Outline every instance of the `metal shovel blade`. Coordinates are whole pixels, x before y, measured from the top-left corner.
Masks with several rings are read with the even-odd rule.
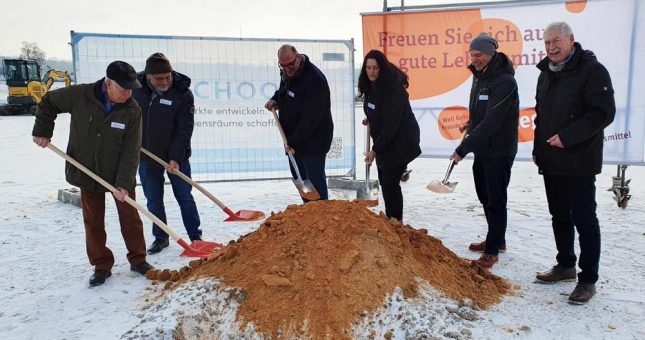
[[[298,190],[301,197],[309,201],[320,200],[320,195],[317,191],[313,185],[310,180],[302,180],[292,179],[292,181]]]
[[[374,192],[364,192],[366,191],[362,189],[358,189],[360,190],[357,190],[357,200],[363,204],[368,207],[373,207],[378,206],[379,202],[378,201],[378,194]]]
[[[225,246],[223,244],[214,242],[206,241],[192,241],[189,247],[188,245],[185,246],[181,244],[182,242],[185,243],[185,241],[181,240],[180,244],[185,250],[179,256],[186,257],[195,257],[206,258],[219,252],[223,251]]]
[[[450,193],[454,192],[454,190],[458,182],[448,182],[444,183],[440,181],[437,180],[433,180],[425,187],[429,190],[436,193]]]
[[[357,194],[356,198],[364,204],[369,207],[373,207],[378,206],[378,190],[374,189],[369,190],[365,188],[362,188],[357,190]]]

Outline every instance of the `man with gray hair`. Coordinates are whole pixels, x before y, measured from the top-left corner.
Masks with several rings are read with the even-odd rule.
[[[287,152],[292,153],[295,159],[303,180],[309,179],[323,200],[328,199],[328,193],[325,170],[326,153],[330,150],[333,134],[333,122],[330,108],[331,104],[329,87],[325,75],[303,54],[299,54],[294,46],[286,44],[279,48],[278,57],[281,79],[279,88],[265,106],[268,110],[279,109],[279,119],[287,139]],[[292,176],[296,177],[292,165],[290,165]]]
[[[498,254],[506,250],[505,236],[507,225],[507,188],[510,180],[511,170],[517,150],[519,105],[518,89],[511,60],[503,53],[497,51],[498,43],[493,37],[483,33],[472,40],[470,47],[471,65],[468,67],[473,74],[473,81],[470,94],[469,117],[467,125],[462,127],[461,132],[468,130],[468,135],[456,149],[451,157],[455,164],[462,160],[468,153],[473,152],[474,160],[472,168],[477,196],[483,207],[487,223],[487,235],[485,240],[470,244],[469,250],[483,253],[478,262],[482,267],[491,268],[498,260]]]
[[[66,153],[115,187],[117,191],[113,193],[121,227],[121,232],[128,251],[127,258],[130,264],[130,269],[144,275],[153,267],[146,262],[146,249],[142,222],[136,209],[123,200],[127,196],[135,200],[136,173],[141,142],[141,110],[138,104],[131,98],[133,89],[142,87],[132,66],[122,61],[114,61],[107,66],[106,77],[92,84],[81,84],[47,92],[38,106],[32,134],[34,143],[41,147],[46,147],[52,137],[57,114],[70,112],[70,130]],[[69,163],[65,165],[66,181],[81,189],[81,205],[85,229],[86,249],[90,264],[94,267],[94,272],[89,281],[89,287],[102,285],[111,275],[111,270],[115,261],[112,251],[106,246],[105,215],[105,193],[109,190]]]
[[[538,282],[551,283],[562,281],[575,281],[577,273],[578,284],[569,296],[569,303],[584,304],[595,296],[601,245],[600,228],[596,213],[595,188],[595,176],[601,172],[603,152],[603,129],[613,121],[615,113],[614,91],[608,71],[597,59],[593,52],[586,50],[575,40],[570,26],[564,22],[555,22],[546,27],[544,35],[545,48],[547,55],[537,66],[541,73],[537,82],[536,103],[536,124],[533,153],[533,159],[544,179],[547,198],[557,250],[557,265],[547,271],[536,275]],[[579,232],[580,254],[578,265],[582,272],[576,273],[576,256],[574,250],[575,229]]]

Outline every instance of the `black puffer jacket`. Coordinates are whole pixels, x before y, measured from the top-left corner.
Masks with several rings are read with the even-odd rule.
[[[467,136],[455,151],[462,158],[471,152],[480,157],[498,157],[513,156],[517,153],[518,133],[519,103],[518,89],[514,74],[513,64],[504,53],[497,52],[487,67],[481,72],[477,71],[471,64],[469,68],[474,75],[470,94],[468,132]]]
[[[144,71],[138,74],[138,79],[143,88],[133,90],[133,96],[139,104],[143,114],[142,118],[143,126],[142,146],[167,162],[173,160],[182,163],[191,156],[191,141],[194,125],[194,99],[193,94],[189,87],[191,83],[191,79],[183,74],[173,71],[173,86],[160,97],[148,84]],[[141,157],[148,157],[141,153]]]
[[[420,129],[410,105],[408,93],[400,83],[392,83],[367,94],[364,103],[364,110],[370,125],[370,134],[374,142],[372,149],[376,154],[377,168],[391,168],[407,164],[413,160],[421,154],[420,143]]]
[[[306,55],[300,54],[302,58],[302,66],[293,78],[281,80],[280,86],[271,99],[278,102],[279,119],[287,139],[287,144],[291,147],[300,155],[325,155],[330,149],[334,127],[331,112],[330,90],[325,76],[316,66],[311,63]]]
[[[581,44],[575,43],[575,52],[562,71],[554,72],[549,69],[549,59],[545,58],[536,66],[542,71],[538,79],[536,98],[536,110],[537,114],[533,153],[541,174],[552,175],[587,175],[600,174],[602,165],[604,129],[613,121],[616,109],[613,89],[609,73],[603,65],[598,62],[593,52],[582,49]],[[552,147],[545,141],[558,133],[565,148]]]

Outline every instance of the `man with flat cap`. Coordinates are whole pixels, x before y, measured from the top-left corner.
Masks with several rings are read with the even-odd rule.
[[[470,244],[469,250],[484,253],[477,261],[482,267],[491,268],[498,260],[498,252],[506,250],[505,234],[507,226],[507,189],[511,175],[511,170],[517,150],[518,135],[519,98],[512,61],[503,53],[497,51],[498,45],[497,41],[489,35],[483,33],[473,39],[470,46],[471,63],[468,67],[474,75],[470,94],[469,109],[469,121],[460,130],[468,133],[451,157],[456,164],[470,152],[474,153],[473,173],[477,196],[483,207],[488,227],[487,237],[484,241]]]
[[[119,218],[122,235],[128,251],[127,256],[131,270],[145,275],[147,271],[153,268],[146,260],[146,249],[142,222],[136,209],[123,201],[126,196],[135,199],[136,172],[141,144],[141,110],[138,105],[131,97],[133,89],[142,87],[136,78],[136,73],[132,66],[122,61],[115,61],[108,65],[105,77],[92,84],[81,84],[47,92],[38,106],[35,122],[32,133],[34,143],[44,148],[50,141],[53,134],[55,120],[58,114],[67,112],[71,115],[69,139],[66,153],[103,179],[118,189],[113,194]],[[89,281],[89,287],[102,285],[110,275],[115,260],[112,251],[106,246],[105,215],[105,194],[108,190],[71,164],[66,162],[66,180],[71,184],[81,189],[81,203],[86,235],[86,249],[90,264],[94,267],[94,272]]]
[[[174,195],[179,205],[184,226],[191,241],[201,240],[200,217],[193,197],[191,193],[192,186],[173,173],[177,170],[190,178],[191,168],[189,161],[191,154],[191,140],[194,124],[194,97],[190,89],[191,79],[187,76],[173,70],[170,61],[164,54],[158,52],[151,55],[146,61],[145,71],[138,73],[138,79],[142,86],[133,91],[133,96],[142,108],[143,125],[142,146],[169,164],[166,169],[158,163],[142,153],[139,166],[139,175],[149,210],[165,223],[166,217],[164,202],[164,171],[167,171]],[[156,239],[148,250],[148,254],[157,254],[169,245],[169,235],[153,223],[152,233]]]

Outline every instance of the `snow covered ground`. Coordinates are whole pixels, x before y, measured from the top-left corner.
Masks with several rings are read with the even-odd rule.
[[[173,330],[175,314],[191,314],[186,306],[197,302],[160,297],[159,289],[129,269],[113,203],[108,204],[106,216],[108,244],[117,258],[112,277],[101,287],[87,289],[87,281],[92,271],[85,254],[81,209],[56,201],[57,189],[70,187],[64,182],[63,160],[48,150],[36,147],[30,140],[33,117],[29,116],[0,117],[0,160],[0,290],[0,339],[110,339],[147,334],[158,338],[161,330]],[[388,307],[357,326],[357,334],[369,334],[369,319],[376,320],[373,327],[380,336],[392,328],[394,337],[417,336],[493,338],[645,339],[645,293],[643,289],[645,256],[645,167],[628,167],[633,197],[626,210],[619,209],[608,191],[616,166],[606,166],[597,181],[597,200],[603,240],[597,296],[586,306],[574,306],[565,302],[575,283],[547,285],[533,283],[535,272],[547,269],[555,263],[555,249],[542,181],[532,163],[515,162],[509,192],[509,223],[507,235],[508,251],[492,271],[519,286],[518,292],[487,311],[476,311],[477,316],[454,318],[453,314],[462,314],[458,305],[425,291],[419,301],[400,301],[400,296],[392,296]],[[479,255],[469,252],[466,245],[485,237],[485,221],[474,191],[469,159],[456,167],[452,178],[460,182],[454,194],[440,196],[424,189],[428,181],[442,178],[448,161],[439,159],[419,159],[410,165],[413,170],[410,181],[403,184],[405,202],[404,221],[416,228],[426,228],[459,256],[475,259]],[[204,186],[233,209],[253,209],[267,212],[284,210],[288,204],[300,201],[289,180],[257,182],[208,183]],[[195,192],[204,230],[204,239],[223,242],[253,231],[259,222],[225,223],[222,211],[199,192]],[[173,243],[165,252],[147,258],[154,266],[177,269],[187,264],[188,259],[179,257],[180,247]],[[169,225],[184,235],[180,215],[168,187],[166,201]],[[53,143],[64,150],[70,118],[62,114],[57,122]],[[217,323],[230,329],[228,333],[220,333],[223,338],[238,338],[230,308]],[[333,198],[347,197],[347,192],[333,191]],[[400,306],[407,313],[397,321],[396,312]],[[137,187],[138,202],[146,203],[142,191]],[[149,224],[144,215],[148,243],[151,239]]]

